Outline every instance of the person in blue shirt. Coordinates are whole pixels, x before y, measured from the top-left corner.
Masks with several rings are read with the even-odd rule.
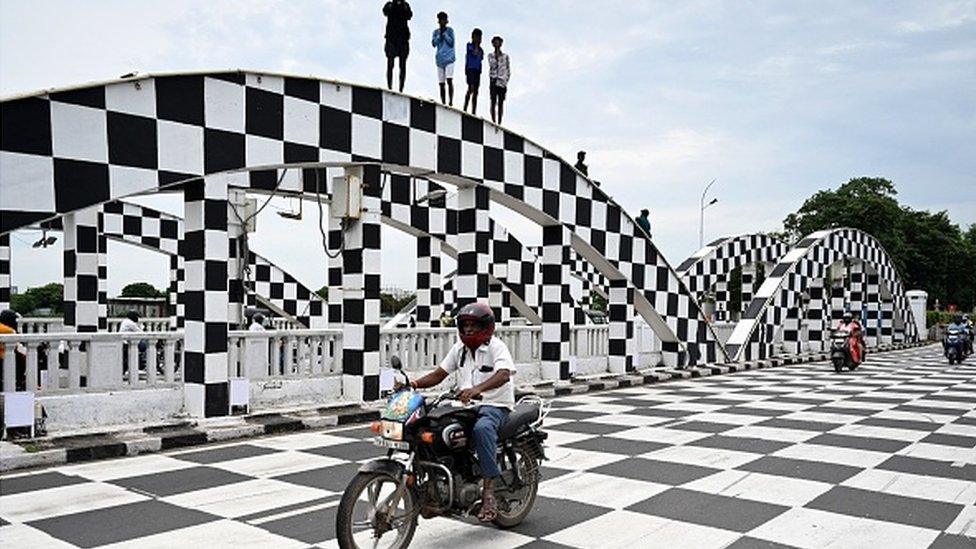
[[[476,110],[478,91],[480,84],[480,78],[482,71],[482,61],[484,56],[484,52],[481,46],[482,36],[482,30],[476,27],[472,32],[471,41],[467,46],[465,69],[466,80],[468,87],[465,98],[464,111],[467,111],[468,105],[470,100],[472,109],[471,114],[476,114]]]
[[[453,106],[453,68],[455,60],[455,51],[454,46],[455,38],[453,29],[448,26],[448,15],[442,11],[437,14],[439,27],[433,31],[431,44],[436,50],[435,58],[438,74],[438,79],[442,103]],[[447,85],[448,95],[445,97],[445,82]]]
[[[948,325],[948,330],[960,330],[963,340],[963,345],[964,349],[967,354],[972,352],[972,337],[973,335],[970,331],[969,325],[962,315],[956,315],[953,320],[953,322]]]

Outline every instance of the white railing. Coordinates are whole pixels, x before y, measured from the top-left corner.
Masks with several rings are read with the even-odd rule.
[[[303,329],[303,326],[296,321],[285,317],[273,317],[271,320],[271,325],[274,330],[296,330]]]
[[[25,334],[46,333],[61,333],[66,331],[62,317],[23,317],[18,320],[18,331]],[[162,332],[169,331],[170,327],[170,318],[145,318],[138,321],[144,332]],[[107,332],[118,332],[122,318],[107,318]]]
[[[4,391],[26,390],[41,394],[77,391],[83,389],[117,389],[142,387],[181,381],[182,334],[171,332],[144,332],[140,333],[54,333],[1,335],[0,342],[5,350],[2,366]]]
[[[3,365],[3,387],[5,391],[15,390],[10,380],[17,379],[17,390],[29,390],[42,394],[100,389],[115,390],[181,382],[182,332],[100,333],[89,334],[49,332],[0,336],[0,342],[7,350]],[[302,330],[232,331],[228,333],[228,377],[258,380],[318,378],[342,374],[342,329]],[[457,331],[453,328],[397,328],[380,331],[380,365],[387,366],[391,356],[397,355],[409,371],[425,371],[437,366],[457,340]],[[499,326],[495,333],[509,348],[517,364],[536,364],[541,357],[541,326]],[[608,325],[577,326],[571,330],[570,355],[581,358],[602,358],[608,353]]]
[[[341,373],[342,341],[342,329],[320,329],[315,330],[265,331],[229,331],[228,336],[228,376],[255,379],[284,378],[299,378],[337,374]]]

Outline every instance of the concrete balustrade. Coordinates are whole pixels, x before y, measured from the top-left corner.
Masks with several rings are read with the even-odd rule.
[[[59,317],[21,317],[18,322],[18,329],[20,333],[28,334],[41,333],[59,333],[65,331],[63,319]],[[139,323],[144,332],[164,332],[169,331],[169,324],[170,320],[167,318],[143,318]],[[109,318],[107,321],[107,332],[118,332],[122,319],[120,318]]]

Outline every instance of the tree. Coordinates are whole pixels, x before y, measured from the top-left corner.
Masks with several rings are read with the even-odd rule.
[[[327,285],[322,287],[318,290],[315,293],[324,300],[328,302],[328,291],[329,289]]]
[[[976,226],[971,226],[965,234],[951,221],[945,211],[935,213],[914,210],[899,203],[896,198],[897,192],[893,183],[886,179],[861,177],[852,179],[835,190],[819,191],[805,201],[797,212],[789,214],[784,220],[784,227],[790,241],[794,242],[815,231],[837,227],[851,227],[869,233],[881,243],[893,261],[907,289],[920,288],[928,292],[930,300],[938,299],[943,304],[953,303],[963,309],[971,309],[976,301]]]
[[[165,293],[157,289],[149,283],[145,282],[137,282],[126,285],[121,292],[121,297],[152,298],[161,297],[165,297]]]
[[[37,307],[37,302],[34,296],[27,293],[23,294],[15,294],[11,296],[11,309],[18,313],[26,316],[33,312]]]
[[[25,293],[34,299],[35,309],[46,308],[50,308],[53,313],[63,313],[63,284],[53,282],[39,287],[29,288]]]

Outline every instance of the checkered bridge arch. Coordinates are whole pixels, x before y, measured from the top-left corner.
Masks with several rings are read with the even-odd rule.
[[[251,72],[148,76],[14,98],[0,103],[0,182],[5,190],[0,196],[0,233],[85,207],[218,173],[323,161],[380,163],[431,173],[431,179],[487,186],[493,199],[545,225],[561,223],[570,231],[572,246],[609,278],[623,280],[635,295],[635,308],[660,334],[666,362],[677,363],[722,360],[726,354],[678,276],[630,216],[592,182],[559,157],[523,137],[478,118],[423,100],[387,91],[337,82]],[[249,179],[250,188],[274,188],[277,182],[256,171]],[[297,177],[285,186],[300,186]],[[215,226],[226,222],[212,217]]]
[[[910,342],[918,340],[917,330],[902,282],[889,255],[874,237],[857,229],[841,228],[815,232],[798,242],[773,268],[749,305],[726,344],[726,350],[734,360],[748,360],[767,357],[772,354],[776,331],[785,323],[790,312],[796,309],[799,295],[810,288],[812,281],[825,279],[830,267],[838,261],[849,259],[866,265],[877,274],[879,284],[886,288],[891,297],[894,316],[901,321],[905,339]]]

